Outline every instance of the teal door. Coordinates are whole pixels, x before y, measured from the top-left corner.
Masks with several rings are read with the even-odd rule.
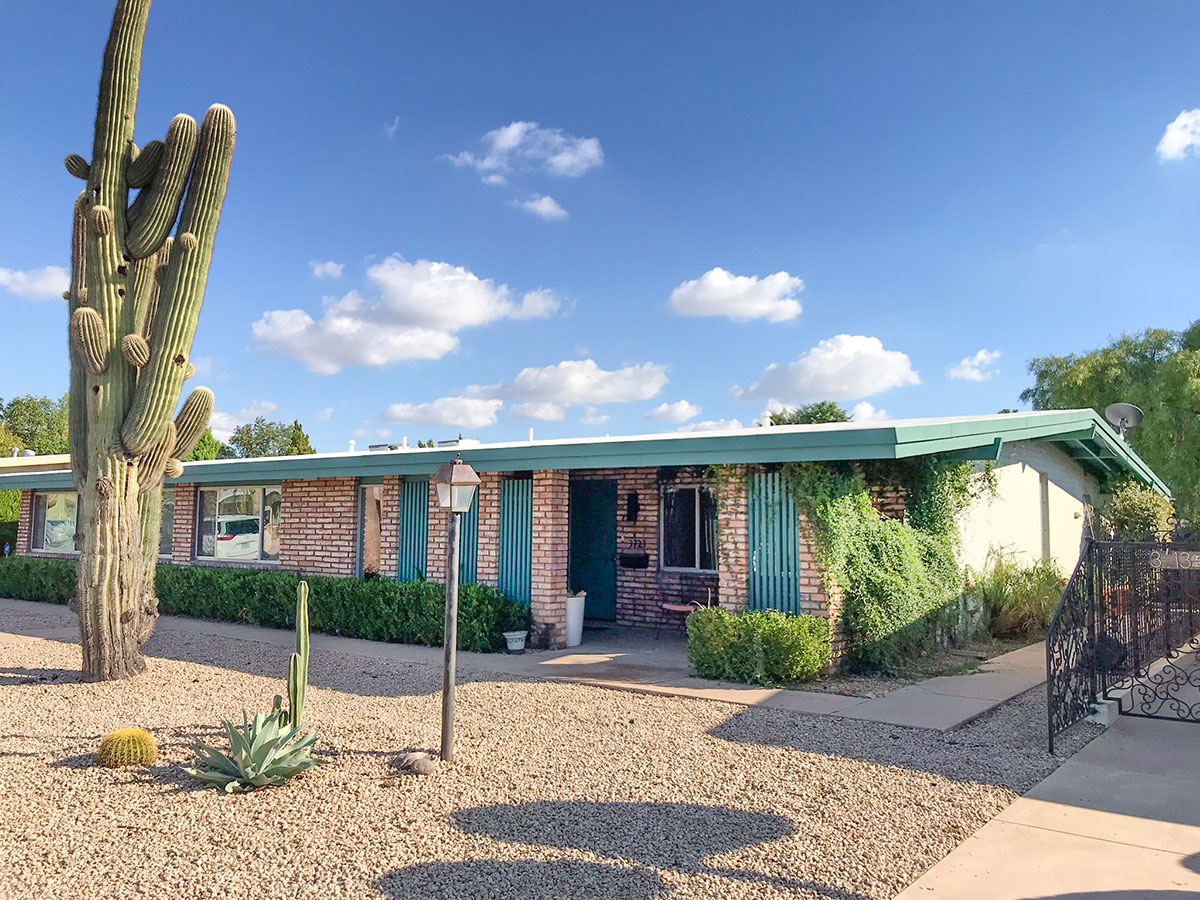
[[[507,597],[527,604],[531,602],[532,556],[532,479],[514,479],[501,482],[500,491],[499,577],[498,587]]]
[[[750,609],[774,609],[789,613],[799,613],[801,596],[800,585],[798,521],[796,508],[779,471],[757,472],[750,481],[748,501],[748,532],[750,557],[749,604]]]
[[[585,618],[615,621],[616,616],[617,498],[617,485],[615,481],[582,481],[571,485],[570,495],[569,566],[569,587],[572,592],[586,591]]]

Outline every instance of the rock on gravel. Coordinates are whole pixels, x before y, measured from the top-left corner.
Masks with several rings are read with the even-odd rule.
[[[193,740],[219,741],[218,720],[266,708],[282,689],[289,647],[164,632],[152,638],[148,671],[130,682],[81,684],[76,645],[0,633],[0,898],[18,900],[120,900],[150,897],[276,900],[303,898],[556,898],[673,898],[890,898],[1059,763],[1044,751],[1044,699],[1036,690],[951,734],[701,701],[464,672],[458,695],[456,761],[430,778],[395,778],[398,760],[408,748],[438,746],[440,672],[436,667],[313,652],[306,712],[321,736],[316,751],[329,762],[284,786],[231,797],[203,787],[182,772]],[[160,760],[148,769],[106,770],[92,764],[101,736],[119,727],[146,727],[160,744]],[[1079,730],[1063,738],[1064,750],[1091,737]]]

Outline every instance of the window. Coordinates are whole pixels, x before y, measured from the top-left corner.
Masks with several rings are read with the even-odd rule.
[[[360,544],[359,575],[364,578],[378,577],[380,570],[382,485],[368,485],[360,487],[359,498],[360,519],[359,524]]]
[[[198,519],[196,553],[197,558],[244,562],[277,561],[279,553],[279,525],[281,501],[281,489],[277,487],[227,487],[198,490]]]
[[[158,552],[160,557],[171,557],[173,549],[173,523],[175,503],[175,488],[163,488],[162,493],[160,535],[159,548]]]
[[[711,571],[716,570],[716,506],[711,490],[696,486],[672,486],[663,490],[661,554],[663,568]]]
[[[77,538],[78,497],[76,493],[59,493],[39,492],[34,495],[32,530],[30,544],[31,550],[49,553],[73,553],[79,550]]]

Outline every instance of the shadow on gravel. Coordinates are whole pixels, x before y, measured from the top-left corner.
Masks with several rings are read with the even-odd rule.
[[[395,870],[376,882],[374,888],[387,900],[438,900],[442,898],[473,898],[510,897],[525,900],[594,900],[601,897],[621,898],[625,900],[650,900],[663,896],[667,886],[655,872],[573,860],[537,861],[472,860],[460,862],[432,862]]]
[[[52,684],[75,683],[81,682],[81,674],[79,670],[71,670],[56,668],[35,669],[15,667],[0,667],[0,686],[10,686],[36,684]]]
[[[792,821],[776,814],[687,803],[643,803],[567,801],[542,801],[522,804],[499,804],[460,811],[452,816],[452,823],[467,833],[483,835],[502,842],[588,852],[630,864],[689,875],[708,875],[736,881],[766,884],[786,892],[804,892],[831,900],[867,900],[861,895],[812,882],[748,870],[706,865],[707,858],[775,841],[795,833]],[[548,894],[544,896],[599,896],[594,888],[590,893]],[[568,864],[561,862],[535,864],[544,868]],[[450,891],[429,896],[460,896]],[[392,876],[402,875],[411,870],[400,870]],[[543,896],[519,892],[518,896]],[[513,864],[493,862],[494,867]]]

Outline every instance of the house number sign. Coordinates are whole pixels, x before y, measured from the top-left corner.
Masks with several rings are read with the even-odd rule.
[[[1200,569],[1200,551],[1170,550],[1166,551],[1160,550],[1153,550],[1150,554],[1150,566],[1154,569]]]

